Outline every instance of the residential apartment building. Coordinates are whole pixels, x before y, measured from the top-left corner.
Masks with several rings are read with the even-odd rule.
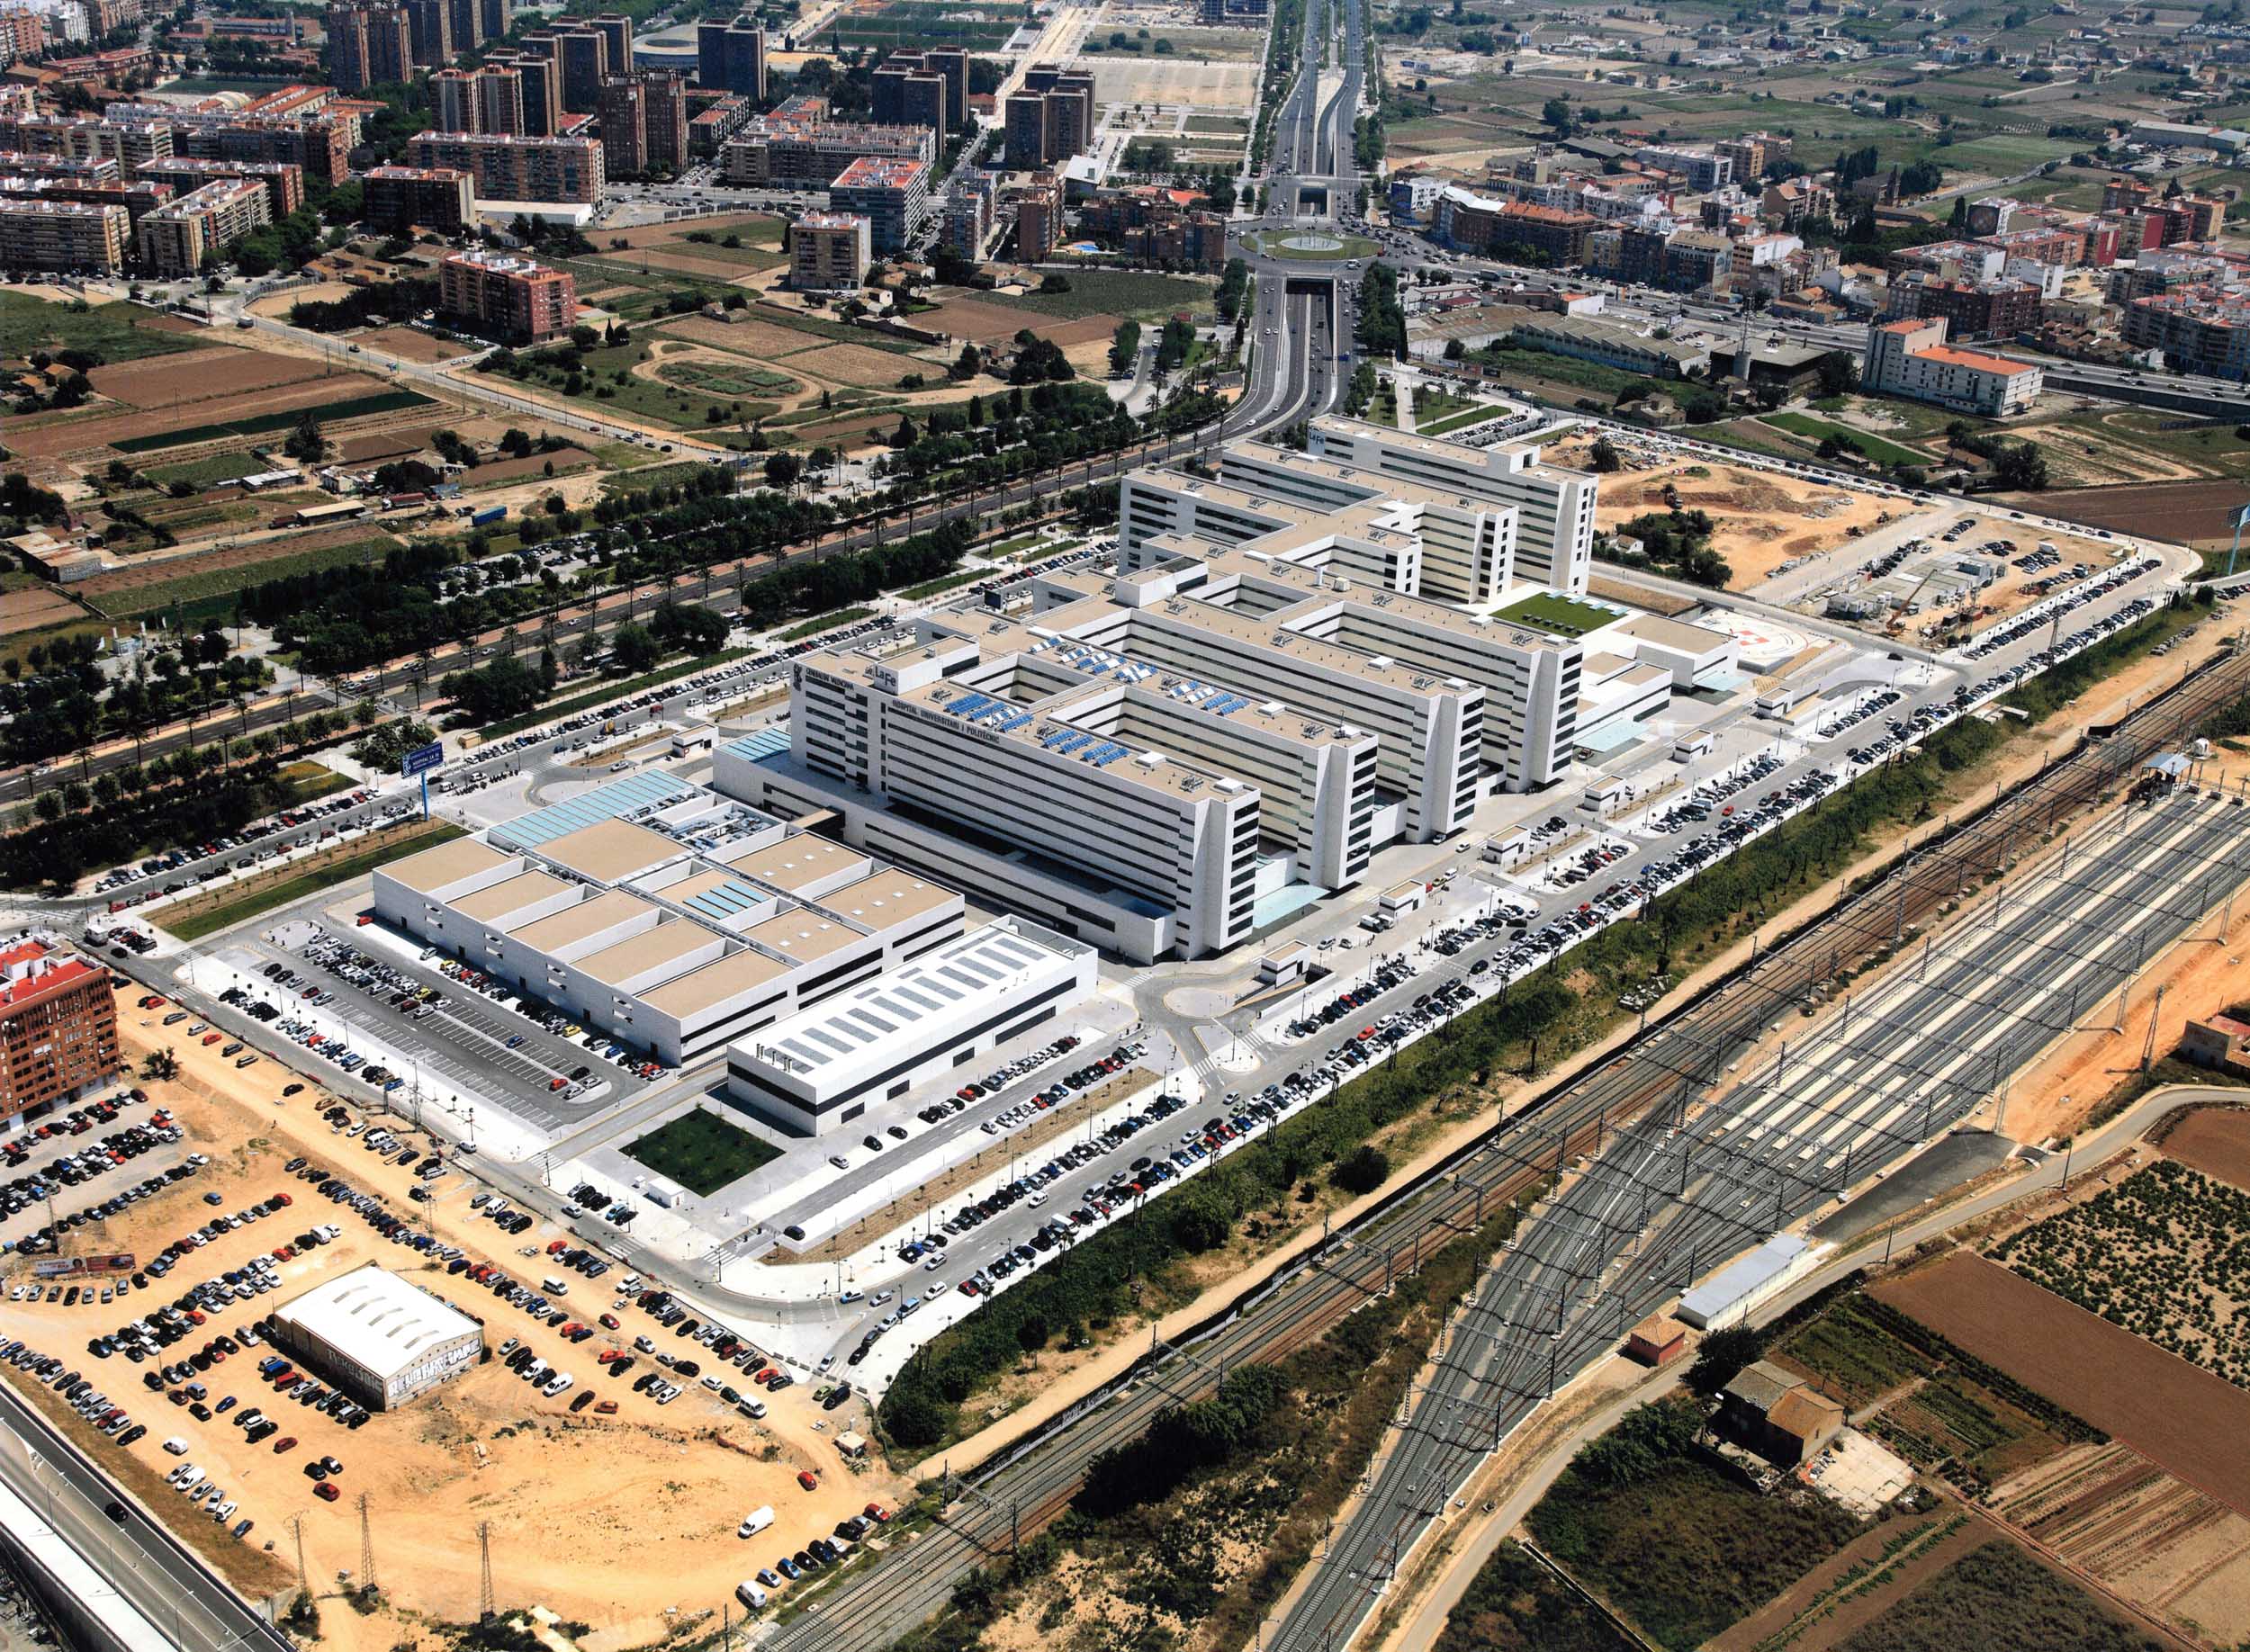
[[[267,190],[269,217],[277,220],[303,205],[305,195],[302,169],[293,163],[278,161],[232,161],[176,157],[151,161],[136,169],[138,178],[170,184],[176,194],[185,194],[206,184],[230,178],[247,178],[258,183]]]
[[[1891,282],[1886,308],[1886,319],[1946,319],[1950,338],[2012,337],[2038,325],[2041,298],[2039,289],[2030,283],[2009,278],[1980,281],[1952,280],[1912,271]]]
[[[993,228],[996,194],[989,174],[976,173],[976,183],[971,185],[958,174],[947,200],[945,218],[940,235],[940,244],[972,261],[981,258]]]
[[[1095,107],[1093,75],[1048,63],[1033,65],[1025,70],[1019,90],[1008,97],[1004,110],[1005,166],[1011,170],[1029,170],[1057,166],[1086,150],[1094,133]]]
[[[1012,211],[1013,256],[1021,263],[1032,264],[1048,258],[1059,240],[1063,219],[1063,189],[1055,173],[1042,171],[1011,186],[1007,193]]]
[[[452,32],[452,0],[399,0],[408,20],[412,59],[416,67],[434,71],[450,65],[455,51]]]
[[[450,236],[472,226],[475,209],[472,177],[467,171],[454,168],[385,166],[372,168],[363,175],[364,214],[370,225],[386,233],[398,234],[418,227]]]
[[[37,56],[46,49],[45,33],[40,13],[26,7],[0,10],[0,68],[22,59]]]
[[[212,182],[146,214],[136,228],[141,261],[155,274],[168,277],[196,274],[207,256],[218,256],[238,238],[272,221],[268,192],[262,184],[247,179],[232,178]]]
[[[603,196],[606,178],[601,143],[590,139],[425,133],[409,139],[407,163],[418,168],[448,167],[470,173],[478,201],[598,204]]]
[[[2237,289],[2200,287],[2135,299],[2124,307],[2122,331],[2125,342],[2136,350],[2158,350],[2190,372],[2237,380],[2250,379],[2250,295]]]
[[[561,76],[560,91],[562,109],[569,113],[592,113],[598,112],[602,86],[611,72],[622,72],[630,63],[614,64],[610,59],[608,35],[589,27],[580,26],[555,31],[554,38]]]
[[[1706,150],[1660,145],[1647,145],[1634,151],[1634,157],[1643,165],[1682,175],[1693,190],[1706,193],[1724,188],[1735,179],[1734,164],[1728,155],[1717,149]]]
[[[123,265],[130,245],[132,217],[122,205],[86,203],[32,193],[19,194],[12,190],[0,191],[0,267],[63,271],[114,272]]]
[[[1719,140],[1713,145],[1714,154],[1730,162],[1732,180],[1752,188],[1765,176],[1769,166],[1790,157],[1794,144],[1790,139],[1761,131]]]
[[[924,125],[880,126],[831,121],[827,101],[814,96],[792,98],[770,113],[746,118],[736,134],[720,146],[721,175],[730,186],[823,191],[861,156],[930,166],[936,157],[935,133]]]
[[[0,954],[0,1121],[15,1128],[115,1079],[121,1071],[114,996],[105,969],[29,939]]]
[[[1870,324],[1862,379],[1869,391],[1903,396],[1991,417],[2003,417],[2030,410],[2044,384],[2038,367],[1953,346],[1946,342],[1948,323],[1942,316],[1927,319],[1904,319]]]
[[[859,289],[871,261],[871,233],[869,220],[861,214],[836,211],[814,211],[801,214],[788,224],[792,285],[801,292],[848,292]]]
[[[872,248],[878,256],[889,256],[910,246],[928,211],[929,163],[861,154],[829,184],[829,203],[833,211],[861,215],[869,220]]]
[[[731,21],[706,20],[698,24],[698,84],[762,103],[767,94],[767,41],[764,29],[751,13],[740,13]]]
[[[482,73],[495,78],[480,84],[480,131],[535,137],[563,135],[560,66],[554,58],[532,50],[511,54],[496,54],[485,61]]]
[[[516,343],[540,344],[568,332],[577,317],[574,278],[567,272],[550,269],[532,261],[479,249],[450,253],[439,265],[441,310],[482,333]]]
[[[684,80],[676,73],[662,70],[643,70],[605,77],[601,94],[600,126],[607,176],[643,176],[661,169],[677,171],[688,164],[688,137]]]
[[[176,193],[174,185],[151,179],[88,181],[68,176],[0,176],[0,193],[16,202],[46,201],[98,207],[119,207],[127,212],[130,229],[136,231],[140,217],[170,201]],[[126,244],[128,256],[137,244],[137,234],[129,233]]]
[[[404,6],[397,4],[330,6],[324,17],[327,63],[336,86],[349,94],[362,93],[375,84],[401,83],[410,78],[414,63],[410,27]]]
[[[479,132],[483,130],[475,99],[475,76],[472,72],[448,67],[429,76],[427,85],[433,117],[433,130],[450,132]]]
[[[875,71],[870,83],[873,121],[878,124],[930,126],[941,137],[964,128],[968,118],[968,53],[961,48],[933,48],[910,51],[894,51]]]
[[[459,53],[475,52],[484,45],[488,38],[484,26],[485,16],[482,0],[447,0],[450,33],[454,50]]]

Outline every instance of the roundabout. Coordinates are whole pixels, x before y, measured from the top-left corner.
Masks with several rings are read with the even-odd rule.
[[[1371,238],[1310,228],[1260,229],[1242,238],[1244,244],[1264,257],[1290,263],[1337,262],[1372,257],[1379,248]]]

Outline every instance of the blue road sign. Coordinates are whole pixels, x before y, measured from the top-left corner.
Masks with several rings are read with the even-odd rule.
[[[403,777],[412,777],[428,773],[441,765],[443,757],[442,744],[434,742],[409,751],[400,759],[400,772]]]

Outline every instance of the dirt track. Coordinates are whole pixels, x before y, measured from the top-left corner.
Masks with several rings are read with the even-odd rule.
[[[2250,1394],[1982,1257],[1963,1252],[1873,1287],[1878,1297],[2111,1435],[2240,1513],[2250,1514]]]

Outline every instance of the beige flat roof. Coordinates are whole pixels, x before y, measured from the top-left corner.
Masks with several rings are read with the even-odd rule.
[[[787,974],[791,966],[756,952],[744,949],[694,969],[639,996],[651,1008],[682,1019]]]
[[[878,933],[960,899],[957,892],[892,867],[819,897],[820,907],[841,914]]]
[[[729,867],[775,887],[792,892],[856,866],[871,865],[868,856],[812,833],[797,833],[727,862]]]
[[[472,893],[454,903],[461,913],[482,921],[492,921],[574,886],[541,871],[529,870]]]
[[[601,821],[540,845],[536,852],[547,859],[600,882],[615,884],[688,852],[681,845],[660,833],[621,821]]]
[[[824,918],[813,910],[801,908],[765,920],[741,932],[742,937],[804,963],[818,959],[864,938],[859,932],[834,920]]]
[[[426,894],[512,861],[516,857],[502,853],[472,838],[463,838],[410,855],[382,868],[385,875],[413,890]]]
[[[614,985],[632,980],[710,946],[722,938],[716,932],[688,920],[670,921],[576,961],[575,967],[594,979]]]
[[[611,890],[564,911],[533,921],[510,932],[510,938],[541,952],[552,953],[626,921],[640,913],[658,911],[648,902],[624,892]]]

